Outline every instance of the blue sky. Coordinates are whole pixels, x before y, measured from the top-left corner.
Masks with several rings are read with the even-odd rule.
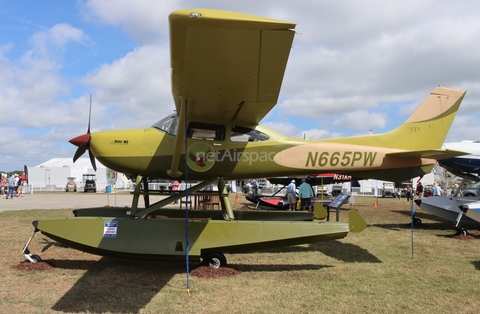
[[[314,139],[388,131],[400,124],[437,85],[466,89],[467,95],[448,135],[446,142],[477,138],[476,128],[479,124],[480,110],[479,98],[480,94],[480,2],[437,0],[390,2],[374,0],[356,1],[309,1],[293,2],[289,0],[199,1],[116,0],[62,1],[0,1],[0,108],[3,114],[0,126],[0,171],[22,170],[23,165],[34,166],[55,157],[72,157],[76,149],[68,140],[87,131],[89,95],[93,94],[92,131],[150,126],[174,110],[170,86],[168,14],[177,9],[201,7],[238,11],[297,23],[297,31],[277,106],[267,115],[262,123],[289,136]]]

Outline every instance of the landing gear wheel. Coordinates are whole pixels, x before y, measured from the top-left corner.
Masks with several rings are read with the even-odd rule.
[[[223,267],[227,264],[225,256],[221,253],[217,252],[215,253],[211,253],[204,257],[203,258],[203,263],[205,266],[209,266],[215,268]]]
[[[422,220],[419,218],[414,218],[414,222],[413,220],[414,224],[418,225],[421,224],[422,224]]]
[[[33,261],[33,263],[37,263],[42,261],[40,257],[41,256],[35,255],[31,255],[30,257]]]
[[[456,235],[459,236],[466,236],[468,233],[466,229],[462,228],[458,228],[457,231]]]

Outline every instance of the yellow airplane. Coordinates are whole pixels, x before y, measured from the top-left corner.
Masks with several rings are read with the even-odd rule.
[[[173,12],[169,17],[170,29],[172,91],[176,112],[147,128],[90,133],[90,121],[87,133],[69,141],[79,147],[74,157],[74,161],[88,150],[93,164],[94,157],[108,168],[136,176],[137,182],[131,209],[87,209],[75,211],[76,218],[34,221],[35,230],[78,249],[99,254],[144,257],[178,257],[184,255],[188,245],[191,254],[215,266],[225,265],[226,260],[223,254],[270,247],[314,242],[342,238],[351,230],[362,231],[366,223],[353,212],[350,224],[297,221],[314,219],[306,213],[286,213],[265,215],[257,212],[240,216],[230,206],[224,180],[333,173],[398,182],[430,172],[436,160],[461,155],[461,152],[440,149],[466,91],[438,86],[402,125],[389,133],[312,141],[290,138],[258,124],[276,104],[294,35],[294,23],[239,13],[207,9],[188,9]],[[217,181],[222,211],[189,211],[191,246],[184,241],[185,223],[174,219],[186,216],[178,210],[167,210],[162,207],[188,195],[196,195],[200,189]],[[147,190],[146,178],[160,178],[204,182],[151,205],[147,196],[155,192]],[[140,195],[145,197],[145,208],[137,207]],[[36,260],[28,252],[28,244],[23,251],[29,260]],[[166,219],[149,219],[153,214]]]

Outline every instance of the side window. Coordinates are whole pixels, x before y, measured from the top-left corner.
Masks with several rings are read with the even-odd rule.
[[[205,123],[191,122],[188,127],[188,137],[194,139],[224,141],[225,137],[225,125],[211,124]]]
[[[238,142],[248,142],[265,141],[269,139],[269,136],[266,134],[257,130],[245,127],[239,126],[232,126],[231,137],[231,141]]]

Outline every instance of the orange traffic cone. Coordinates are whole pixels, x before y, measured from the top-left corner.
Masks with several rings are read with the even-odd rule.
[[[235,203],[238,203],[239,199],[238,198],[238,193],[235,198]]]
[[[377,208],[377,204],[378,203],[374,202],[374,208]]]

